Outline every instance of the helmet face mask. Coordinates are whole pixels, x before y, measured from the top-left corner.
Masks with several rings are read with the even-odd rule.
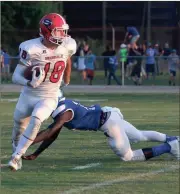
[[[43,17],[40,22],[40,35],[48,41],[54,44],[60,45],[64,39],[68,37],[68,34],[67,34],[69,27],[64,18],[60,15],[55,13],[51,13]]]

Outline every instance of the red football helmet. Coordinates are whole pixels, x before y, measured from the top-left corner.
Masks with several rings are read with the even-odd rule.
[[[62,43],[63,39],[67,37],[68,36],[67,34],[69,27],[69,26],[66,22],[64,18],[60,15],[56,13],[52,13],[45,15],[40,21],[40,36],[44,37],[47,40],[55,44],[59,44],[58,45]]]

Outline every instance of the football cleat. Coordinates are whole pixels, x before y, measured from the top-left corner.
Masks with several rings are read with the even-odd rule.
[[[172,141],[167,142],[170,146],[171,148],[170,153],[178,159],[176,160],[180,160],[180,153],[179,146],[179,142],[177,139]]]
[[[9,168],[13,171],[16,171],[21,169],[22,167],[22,159],[21,158],[19,159],[15,157],[12,157],[8,164]]]

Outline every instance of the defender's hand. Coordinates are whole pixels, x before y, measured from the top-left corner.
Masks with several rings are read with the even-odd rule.
[[[27,156],[22,156],[22,159],[27,160],[35,160],[37,157],[37,155],[32,154]]]

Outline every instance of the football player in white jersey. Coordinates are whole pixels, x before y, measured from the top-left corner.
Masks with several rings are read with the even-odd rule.
[[[65,84],[69,84],[71,71],[71,57],[76,51],[76,42],[67,34],[69,27],[65,20],[61,15],[55,13],[51,13],[44,16],[40,21],[40,37],[26,41],[20,44],[20,60],[14,72],[12,79],[14,83],[24,86],[15,109],[14,116],[14,124],[12,136],[13,154],[11,159],[8,164],[12,170],[17,170],[21,168],[21,157],[32,143],[36,136],[40,128],[42,122],[47,119],[56,108],[58,103],[59,88],[63,79]],[[27,80],[24,75],[26,68],[37,64],[33,71],[32,80]],[[39,68],[39,76],[36,75],[37,68]]]

